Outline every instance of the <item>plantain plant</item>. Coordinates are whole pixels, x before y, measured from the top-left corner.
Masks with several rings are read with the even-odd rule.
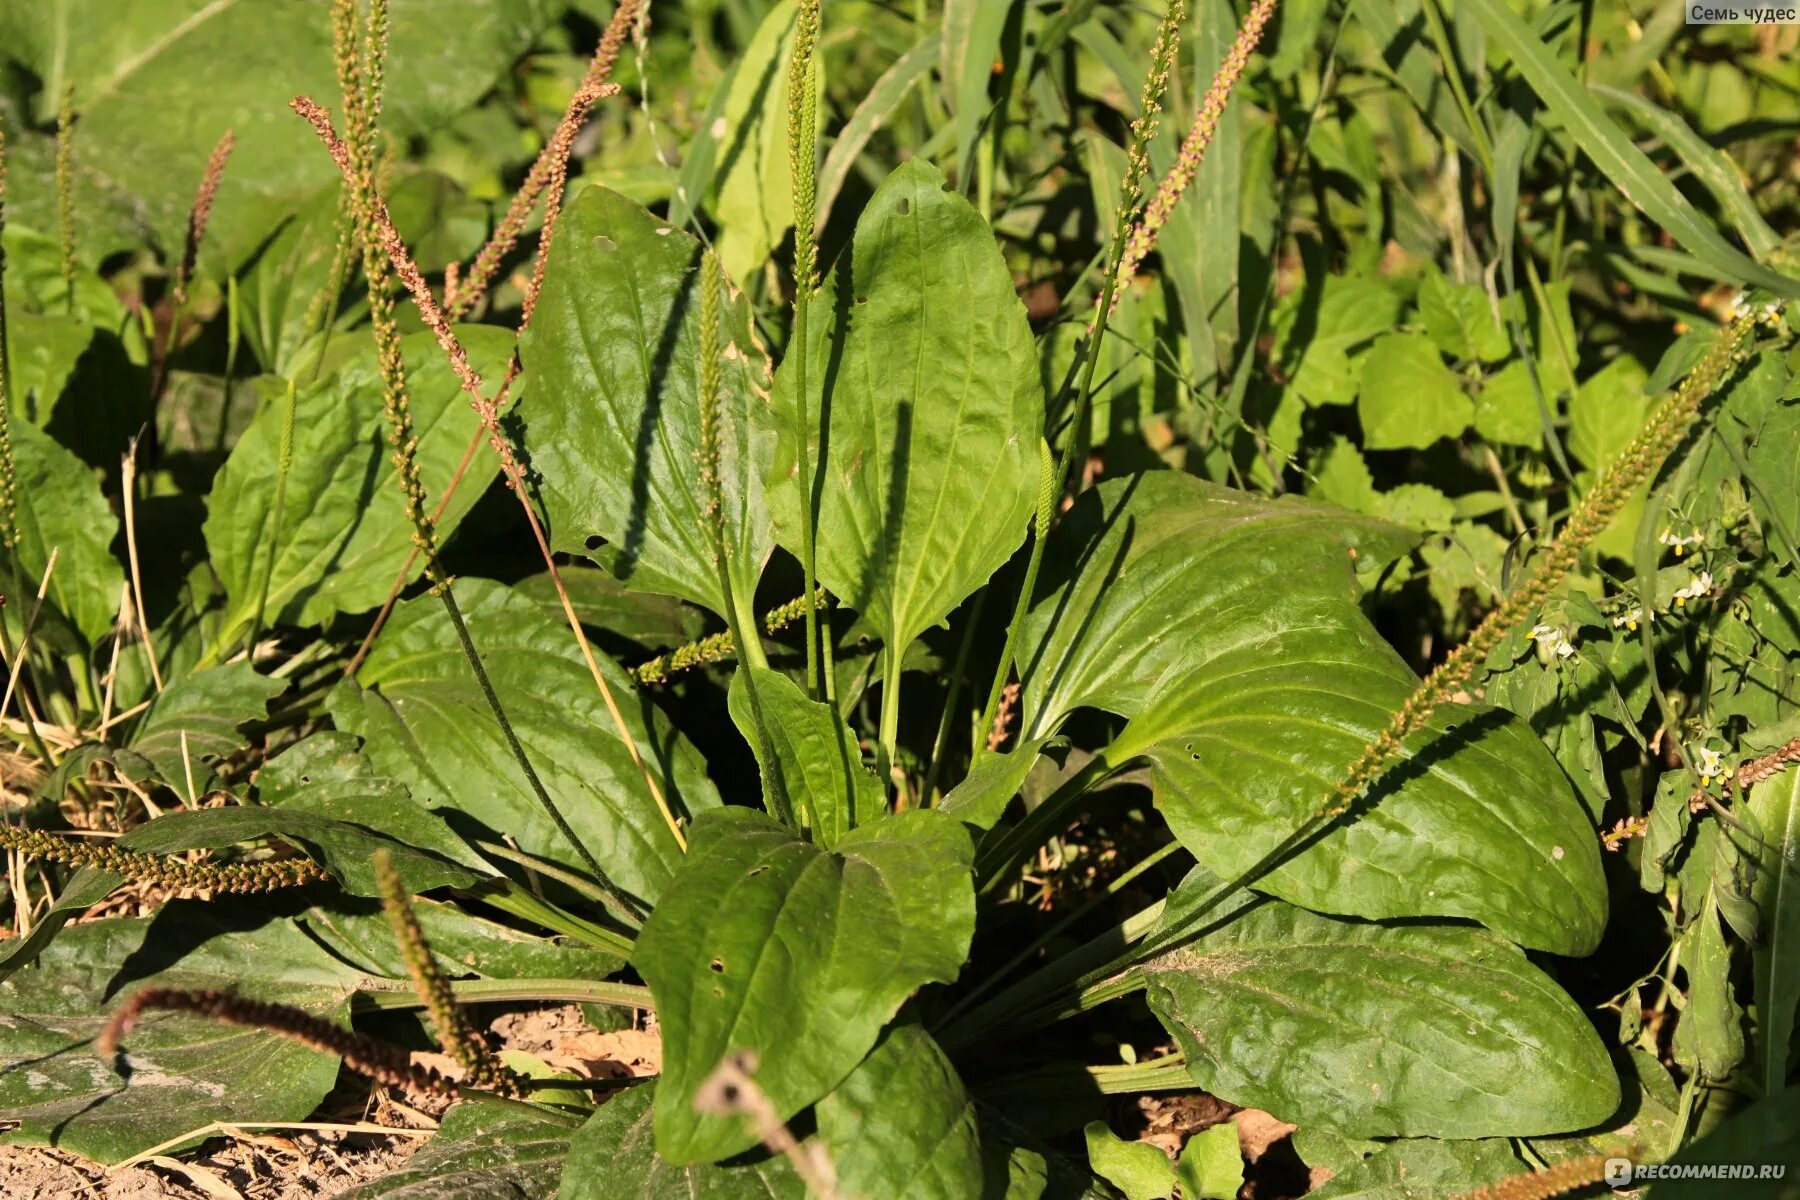
[[[1796,1165],[1800,925],[1800,535],[1793,180],[1757,146],[1734,160],[1695,133],[1678,29],[1565,5],[1169,0],[1149,14],[1086,3],[872,4],[337,0],[323,9],[251,0],[194,14],[135,7],[106,46],[81,44],[83,5],[0,12],[0,639],[10,937],[0,941],[0,1139],[115,1163],[195,1147],[223,1128],[306,1121],[349,1073],[446,1113],[427,1148],[356,1196],[1201,1197],[1253,1194],[1550,1196],[1596,1186],[1611,1159]],[[654,1079],[580,1080],[487,1040],[494,1009],[574,1004],[597,1024],[642,1020],[662,1046]],[[1132,1138],[1119,1098],[1197,1092],[1285,1121],[1310,1177],[1291,1189],[1241,1154],[1232,1123],[1185,1132],[1177,1154]],[[225,44],[259,47],[204,95],[189,78]]]

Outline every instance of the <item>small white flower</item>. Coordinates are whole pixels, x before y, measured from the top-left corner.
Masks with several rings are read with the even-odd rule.
[[[1700,762],[1697,772],[1701,779],[1709,781],[1724,774],[1724,770],[1721,761],[1721,751],[1704,747],[1699,752]]]
[[[1547,624],[1539,624],[1532,629],[1530,635],[1542,649],[1554,654],[1558,659],[1567,659],[1575,654],[1575,648],[1561,630]]]
[[[1673,593],[1676,606],[1684,606],[1688,600],[1703,597],[1712,589],[1714,581],[1709,572],[1704,570],[1693,576],[1689,584]]]
[[[1727,305],[1727,319],[1734,321],[1748,314],[1750,310],[1747,293],[1740,291],[1732,296]]]
[[[1635,606],[1629,610],[1613,617],[1611,623],[1614,628],[1625,628],[1634,632],[1638,629],[1640,621],[1644,618],[1642,608]],[[1654,621],[1654,613],[1652,612],[1650,620]]]
[[[1702,535],[1699,531],[1686,535],[1678,535],[1668,528],[1659,533],[1658,539],[1661,544],[1672,547],[1678,557],[1684,554],[1686,548],[1700,543],[1703,539]]]

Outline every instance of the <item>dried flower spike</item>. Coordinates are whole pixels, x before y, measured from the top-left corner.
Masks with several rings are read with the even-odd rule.
[[[187,290],[222,179],[226,164],[235,146],[234,132],[228,129],[219,140],[210,156],[191,209],[186,241],[173,288],[174,301],[179,308],[185,306],[188,298]]]
[[[65,85],[58,112],[55,157],[55,183],[58,205],[58,228],[62,275],[64,284],[67,311],[73,313],[75,306],[76,262],[76,222],[74,201],[73,154],[73,85]]]
[[[175,889],[201,889],[219,893],[257,893],[329,879],[327,872],[310,858],[299,857],[223,865],[191,862],[175,857],[125,850],[107,843],[56,837],[44,831],[23,829],[12,825],[0,825],[0,846],[32,857],[77,866],[92,866],[142,882],[151,882]]]
[[[113,1058],[147,1011],[186,1012],[240,1027],[262,1029],[315,1050],[340,1057],[345,1064],[380,1083],[421,1096],[454,1097],[460,1090],[457,1084],[430,1067],[414,1063],[405,1049],[366,1037],[290,1006],[253,1000],[220,990],[193,990],[151,986],[134,993],[114,1013],[94,1044],[102,1057]]]
[[[410,978],[437,1035],[440,1045],[462,1068],[468,1081],[474,1086],[503,1095],[516,1097],[521,1094],[516,1079],[468,1024],[430,948],[403,881],[386,851],[377,851],[372,860],[380,890],[383,907],[396,936]]]
[[[16,471],[10,435],[11,401],[8,376],[6,312],[3,289],[0,289],[0,547],[11,553],[17,541]],[[6,260],[3,240],[6,222],[7,150],[4,123],[0,121],[0,286],[4,281]]]
[[[1451,1200],[1548,1200],[1601,1182],[1606,1176],[1607,1156],[1595,1155],[1564,1162],[1540,1171],[1516,1175],[1492,1185],[1461,1194]]]

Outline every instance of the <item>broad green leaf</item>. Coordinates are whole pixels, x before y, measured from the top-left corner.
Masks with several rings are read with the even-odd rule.
[[[465,1100],[451,1108],[428,1142],[400,1165],[340,1195],[346,1200],[517,1200],[554,1195],[574,1135],[573,1122]]]
[[[1649,1193],[1654,1200],[1710,1200],[1727,1193],[1735,1200],[1793,1200],[1797,1174],[1800,1170],[1800,1087],[1787,1087],[1758,1101],[1675,1154],[1669,1161],[1679,1166],[1727,1166],[1750,1172],[1750,1178],[1736,1177],[1723,1184],[1719,1178],[1675,1179],[1654,1183]],[[1779,1177],[1760,1177],[1769,1168],[1782,1168]]]
[[[1460,926],[1380,925],[1325,917],[1271,900],[1144,966],[1150,1005],[1181,1046],[1196,1084],[1237,1105],[1261,1108],[1298,1125],[1323,1124],[1352,1136],[1482,1137],[1562,1132],[1598,1124],[1619,1105],[1620,1088],[1601,1042],[1581,1010],[1517,949],[1490,934]]]
[[[1238,600],[1248,607],[1275,601],[1291,582],[1324,576],[1320,586],[1352,601],[1346,569],[1360,555],[1383,561],[1411,547],[1413,535],[1388,523],[1323,504],[1296,500],[1271,501],[1168,470],[1108,482],[1079,499],[1052,534],[1020,647],[1025,736],[1042,737],[1075,709],[1091,706],[1126,715],[1136,713],[1159,680],[1202,647],[1223,619],[1244,619]]]
[[[949,792],[937,806],[939,810],[956,818],[974,830],[984,833],[999,822],[1011,800],[1017,795],[1050,739],[1046,737],[1029,740],[1010,751],[985,753],[967,776]]]
[[[123,1046],[131,1074],[122,1080],[95,1052],[93,1041],[120,1000],[140,986],[229,989],[249,997],[291,1004],[342,1024],[361,977],[293,926],[244,907],[179,901],[147,919],[104,920],[69,928],[41,957],[38,968],[0,982],[0,1110],[19,1125],[0,1139],[15,1144],[53,1145],[104,1162],[115,1162],[214,1121],[296,1121],[305,1119],[335,1085],[338,1059],[257,1030],[230,1027],[189,1015],[154,1013],[143,1018]]]
[[[558,571],[578,618],[603,645],[619,648],[614,657],[627,654],[627,663],[700,638],[707,630],[704,615],[673,597],[632,591],[604,570],[565,563]],[[566,619],[552,579],[547,571],[519,580],[513,588],[537,602],[544,610],[562,621]]]
[[[1485,290],[1473,284],[1450,284],[1435,266],[1427,270],[1421,279],[1417,302],[1420,316],[1427,333],[1440,350],[1454,359],[1494,362],[1506,357],[1511,349],[1508,337],[1500,323],[1498,313]]]
[[[1507,1138],[1449,1141],[1422,1138],[1395,1141],[1308,1194],[1310,1200],[1437,1200],[1527,1172],[1531,1168],[1512,1151]]]
[[[1722,279],[1756,284],[1788,297],[1800,296],[1800,282],[1761,266],[1730,245],[1687,202],[1663,172],[1653,164],[1609,118],[1563,63],[1502,0],[1470,0],[1458,11],[1479,22],[1494,45],[1505,53],[1579,148],[1623,196]]]
[[[884,644],[897,650],[940,621],[1008,559],[1023,539],[1038,483],[1036,443],[1043,418],[1032,335],[1006,265],[987,226],[967,202],[945,191],[943,176],[917,158],[891,174],[867,205],[847,250],[818,294],[809,331],[806,413],[817,485],[817,560],[819,581],[872,623]],[[781,443],[770,497],[781,544],[798,554],[802,520],[793,431],[795,349],[779,370],[773,410]]]
[[[1490,442],[1536,448],[1543,444],[1543,427],[1529,368],[1521,359],[1507,364],[1495,372],[1484,377],[1476,395],[1474,423],[1477,433]]]
[[[1350,404],[1356,398],[1359,368],[1349,353],[1392,328],[1400,317],[1401,300],[1380,283],[1358,276],[1325,275],[1315,286],[1313,279],[1275,318],[1274,356],[1286,366],[1292,387],[1310,406]]]
[[[1698,915],[1681,940],[1682,960],[1689,979],[1688,999],[1677,1023],[1672,1052],[1676,1060],[1691,1070],[1697,1068],[1713,1079],[1726,1079],[1745,1057],[1744,1013],[1736,1001],[1732,981],[1732,948],[1725,938],[1716,897],[1708,893],[1700,904]],[[1696,848],[1689,862],[1711,864],[1713,856]],[[1688,881],[1684,875],[1684,892]]]
[[[337,108],[329,13],[323,6],[256,0],[142,0],[121,11],[108,0],[69,0],[65,3],[7,5],[0,13],[0,47],[42,82],[35,120],[50,125],[66,85],[71,87],[78,120],[76,205],[79,214],[120,213],[171,255],[180,255],[193,198],[213,146],[228,127],[237,137],[209,226],[208,256],[216,246],[231,265],[246,258],[286,211],[288,199],[334,179],[335,169],[309,128],[287,108],[289,99],[304,93]],[[428,132],[482,97],[554,17],[557,6],[540,0],[396,0],[392,7],[383,117],[386,130],[404,140]],[[53,189],[18,189],[31,225],[55,228]],[[137,247],[117,236],[83,246],[84,257],[95,262],[113,250]]]
[[[255,617],[265,575],[269,577],[265,621],[299,625],[320,625],[336,613],[371,610],[384,603],[411,549],[413,533],[392,459],[375,354],[370,348],[319,385],[296,394],[293,450],[279,527],[275,530],[275,487],[287,401],[283,385],[265,386],[260,411],[213,482],[205,531],[214,566],[231,600],[227,628],[244,630]],[[429,508],[435,508],[481,425],[431,333],[419,333],[402,340],[410,403],[418,440],[416,457]],[[484,445],[436,526],[441,538],[447,536],[475,504],[498,466]],[[485,379],[501,371],[511,348],[510,335],[497,328],[462,326],[458,334]],[[417,578],[426,564],[418,561],[409,578]]]
[[[736,66],[720,121],[725,129],[717,150],[715,215],[721,226],[717,248],[727,276],[734,279],[749,279],[794,225],[791,170],[787,144],[788,118],[787,69],[797,6],[794,0],[781,0],[767,10]],[[814,56],[823,93],[823,55]],[[819,112],[822,116],[828,107],[821,102]]]
[[[120,527],[93,471],[45,432],[26,422],[14,421],[11,432],[16,481],[14,493],[19,541],[14,555],[0,554],[5,569],[0,586],[20,599],[4,607],[9,646],[17,644],[20,629],[54,550],[58,557],[46,591],[44,615],[53,621],[60,616],[86,644],[92,644],[112,628],[121,606],[124,575],[110,548]]]
[[[1579,384],[1570,401],[1570,428],[1566,444],[1583,463],[1595,471],[1603,469],[1638,431],[1651,404],[1644,387],[1647,372],[1632,357],[1621,356]]]
[[[1175,1169],[1182,1186],[1183,1200],[1235,1200],[1244,1182],[1244,1162],[1237,1123],[1229,1120],[1191,1136],[1183,1147]]]
[[[700,316],[699,244],[632,201],[599,186],[579,194],[562,217],[538,308],[522,346],[525,436],[557,549],[595,556],[632,588],[676,595],[726,613],[708,534],[699,463],[698,333]],[[733,590],[748,605],[773,542],[760,479],[772,452],[766,440],[753,437],[750,410],[764,406],[764,366],[749,334],[747,304],[739,297],[723,313],[721,480]]]
[[[809,699],[792,679],[777,671],[744,665],[733,675],[728,706],[734,723],[757,753],[766,795],[771,789],[772,777],[779,777],[793,809],[815,821],[813,833],[824,847],[830,848],[852,829],[871,823],[885,812],[887,796],[878,778],[864,766],[858,741],[833,704]],[[748,689],[754,684],[764,723],[759,726]]]
[[[619,736],[567,626],[528,599],[492,581],[469,578],[457,581],[454,592],[497,693],[539,777],[570,824],[618,885],[653,902],[683,856]],[[512,839],[525,852],[568,864],[579,861],[534,796],[480,693],[438,597],[426,595],[398,606],[357,676],[332,693],[330,707],[338,728],[364,736],[366,753],[379,771],[407,786],[415,802],[493,840]],[[644,759],[675,812],[696,812],[719,803],[698,753],[642,696],[622,670],[596,651],[603,672]]]
[[[1454,374],[1445,366],[1433,341],[1420,334],[1400,332],[1382,335],[1362,359],[1357,406],[1367,449],[1426,448],[1442,438],[1458,438],[1474,419],[1475,409]]]
[[[888,1030],[863,1062],[817,1105],[818,1140],[833,1162],[841,1194],[897,1200],[968,1200],[984,1196],[984,1168],[977,1114],[951,1062],[932,1037],[917,1024],[903,1023]]]
[[[1355,603],[1351,552],[1380,561],[1407,539],[1390,525],[1309,502],[1268,501],[1168,472],[1109,482],[1078,503],[1053,538],[1024,641],[1026,730],[1038,731],[1074,708],[1093,705],[1132,719],[1105,755],[1116,764],[1141,755],[1150,759],[1160,809],[1178,838],[1205,866],[1230,879],[1246,871],[1320,806],[1343,771],[1382,730],[1418,681]],[[1298,904],[1365,917],[1437,915],[1471,918],[1522,944],[1569,954],[1589,953],[1604,927],[1605,893],[1594,831],[1562,771],[1527,726],[1498,711],[1445,705],[1378,786],[1375,799],[1263,878],[1259,886]]]
[[[661,1085],[653,1081],[631,1086],[609,1100],[574,1134],[558,1192],[558,1200],[664,1200],[675,1195],[694,1200],[806,1200],[806,1189],[783,1156],[747,1156],[728,1166],[671,1164],[655,1152],[652,1111],[654,1095]]]
[[[738,1119],[697,1113],[692,1099],[727,1055],[749,1050],[760,1060],[755,1079],[784,1121],[831,1090],[859,1063],[902,1002],[926,982],[951,982],[960,971],[973,929],[972,848],[960,824],[929,809],[899,813],[852,831],[828,852],[752,810],[726,807],[705,815],[694,826],[690,852],[639,935],[633,962],[653,991],[664,1036],[664,1070],[658,1090],[655,1123],[658,1153],[676,1164],[716,1161],[749,1148],[757,1139]]]
[[[1128,1200],[1166,1200],[1174,1194],[1178,1183],[1174,1166],[1161,1149],[1148,1142],[1121,1140],[1103,1121],[1092,1121],[1085,1126],[1084,1133],[1090,1166],[1095,1173],[1119,1189]]]
[[[1760,915],[1760,938],[1753,948],[1758,1039],[1765,1088],[1775,1090],[1786,1078],[1791,1039],[1800,1005],[1800,772],[1790,769],[1754,785],[1749,798],[1749,810],[1761,832],[1762,843],[1752,893]]]
[[[241,726],[267,716],[267,704],[286,689],[286,681],[258,673],[248,661],[241,661],[201,671],[171,683],[167,689],[155,697],[128,742],[129,751],[146,759],[156,777],[183,795],[187,795],[190,779],[196,791],[209,788],[214,778],[212,764],[244,747]],[[187,798],[197,804],[198,794]]]

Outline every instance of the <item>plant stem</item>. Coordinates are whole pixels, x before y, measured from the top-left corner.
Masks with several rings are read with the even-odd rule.
[[[1115,764],[1104,751],[1099,753],[1014,826],[1010,828],[979,856],[976,867],[977,889],[982,895],[991,892],[1007,881],[1008,873],[1066,821],[1077,801],[1132,760],[1128,757]]]
[[[880,715],[880,756],[882,765],[889,781],[894,785],[897,797],[903,804],[905,787],[903,774],[897,762],[897,732],[901,693],[901,652],[892,646],[884,647],[884,671]]]
[[[550,978],[490,979],[452,980],[449,985],[453,1000],[460,1004],[537,1001],[597,1004],[654,1011],[655,1003],[649,989],[641,986],[614,982]],[[397,980],[389,987],[366,984],[352,996],[352,1011],[389,1011],[418,1009],[424,1005],[417,994]]]
[[[816,597],[816,542],[815,481],[810,445],[812,428],[807,373],[809,352],[808,321],[815,278],[816,112],[816,79],[812,59],[820,23],[820,0],[801,0],[788,75],[788,133],[795,226],[795,287],[793,335],[789,353],[794,356],[797,461],[802,515],[802,565],[804,574],[806,675],[808,695],[818,700],[824,693],[819,654],[819,628]]]
[[[622,891],[615,885],[592,853],[579,838],[547,791],[533,766],[508,717],[472,640],[448,580],[444,579],[436,589],[442,599],[464,654],[471,667],[481,691],[514,757],[538,802],[566,840],[586,864],[597,886],[606,894],[606,907],[618,916],[635,924],[641,921],[641,915]]]
[[[268,556],[259,587],[256,609],[249,629],[248,648],[253,658],[256,639],[263,626],[275,563],[279,548],[287,485],[291,467],[297,402],[295,381],[290,378],[287,382],[282,432],[279,446],[276,481],[267,551]]]
[[[958,649],[924,781],[921,790],[921,804],[933,805],[936,785],[948,750],[948,743],[967,673],[967,665],[988,595],[988,588],[983,588],[978,592],[972,605]],[[978,734],[977,747],[982,743]]]

